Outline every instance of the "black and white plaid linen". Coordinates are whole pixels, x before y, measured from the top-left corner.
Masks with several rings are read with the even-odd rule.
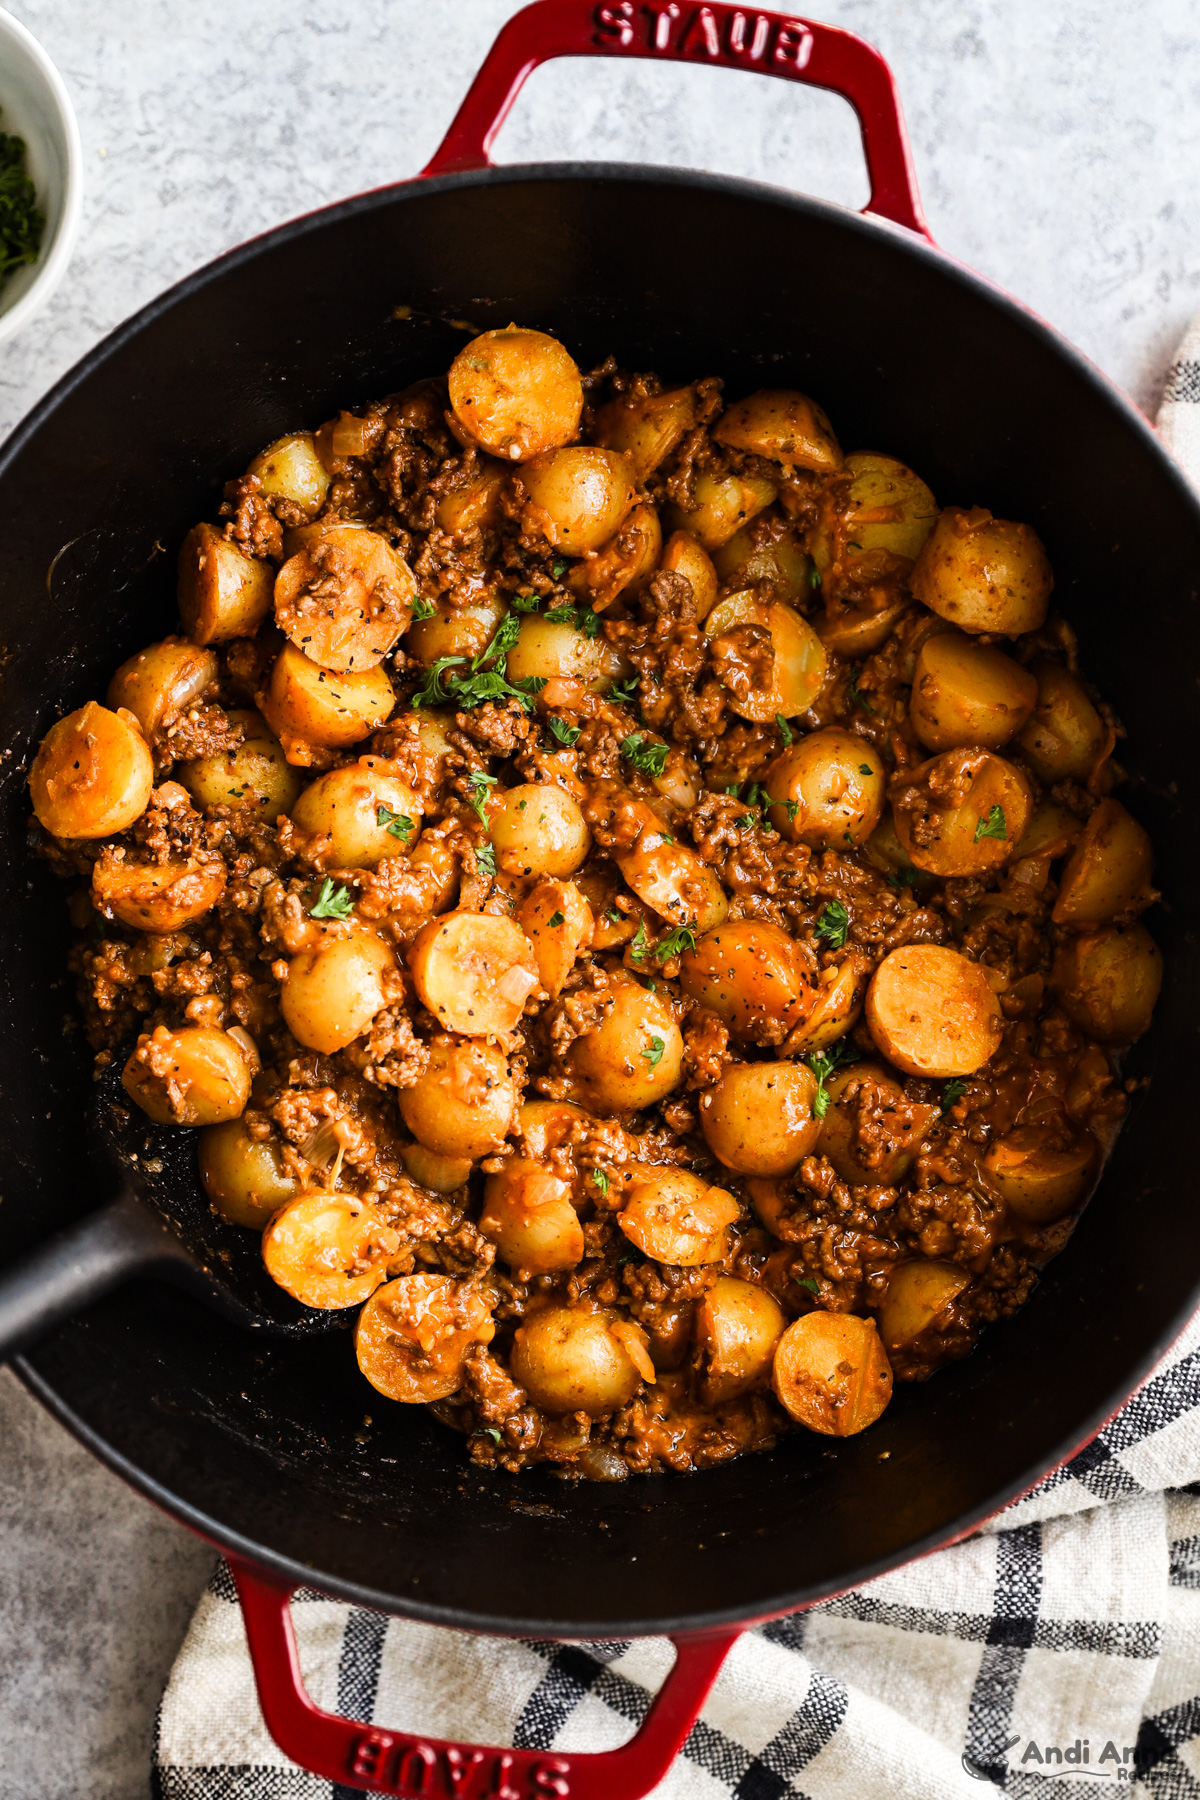
[[[1079,1800],[1119,1790],[1158,1800],[1200,1800],[1200,1314],[1161,1365],[1090,1446],[973,1537],[817,1607],[746,1633],[736,1644],[695,1727],[653,1800],[963,1800],[996,1791],[1020,1800]],[[292,1608],[306,1683],[316,1703],[360,1720],[467,1742],[575,1751],[613,1749],[634,1733],[672,1661],[666,1639],[571,1644],[482,1638],[386,1617],[301,1591]],[[353,1800],[357,1791],[311,1776],[287,1761],[269,1737],[259,1711],[233,1582],[222,1564],[201,1603],[166,1687],[156,1726],[154,1800]],[[1173,454],[1200,484],[1200,319],[1196,320],[1169,374],[1158,426]]]
[[[1092,1445],[970,1539],[819,1606],[747,1633],[736,1645],[657,1800],[953,1800],[990,1791],[1049,1800],[1121,1789],[1162,1800],[1200,1800],[1200,1316],[1158,1369]],[[634,1732],[671,1662],[666,1639],[571,1644],[484,1638],[392,1618],[301,1591],[292,1608],[307,1686],[316,1703],[359,1719],[469,1742],[579,1751],[613,1748]],[[268,1736],[259,1712],[233,1583],[222,1564],[201,1603],[164,1693],[155,1737],[155,1800],[351,1800],[352,1793],[289,1764]]]

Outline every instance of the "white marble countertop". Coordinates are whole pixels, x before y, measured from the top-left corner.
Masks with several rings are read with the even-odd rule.
[[[508,0],[269,0],[165,6],[145,0],[9,0],[60,66],[80,114],[85,175],[83,226],[71,269],[50,306],[0,352],[0,438],[80,355],[146,300],[223,250],[302,211],[417,172],[431,154],[498,25],[519,7]],[[862,33],[887,55],[899,79],[931,231],[942,246],[1029,302],[1153,412],[1177,339],[1200,302],[1200,14],[1184,0],[893,0],[825,0],[819,16]],[[150,1730],[161,1684],[212,1561],[210,1553],[100,1469],[4,1373],[0,1394],[0,1800],[147,1800]],[[499,160],[601,157],[719,169],[861,205],[866,183],[850,110],[838,99],[754,77],[672,66],[562,62],[534,75],[497,145]]]

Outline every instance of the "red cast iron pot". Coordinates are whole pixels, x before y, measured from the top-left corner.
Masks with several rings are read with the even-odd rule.
[[[377,1791],[634,1800],[660,1780],[741,1625],[802,1607],[954,1539],[1062,1461],[1130,1392],[1196,1305],[1200,1242],[1186,1121],[1194,1111],[1198,770],[1191,728],[1199,663],[1200,508],[1139,414],[1049,329],[931,246],[922,223],[898,102],[887,67],[863,41],[824,25],[716,3],[540,0],[506,26],[425,176],[303,218],[210,265],[126,324],[64,380],[14,436],[0,460],[6,754],[0,776],[0,977],[9,1027],[0,1050],[0,1132],[7,1151],[0,1252],[9,1257],[91,1204],[73,1128],[89,1093],[88,1057],[61,1022],[68,1005],[61,898],[26,855],[23,763],[52,718],[102,690],[115,663],[171,625],[173,548],[263,442],[448,366],[467,317],[481,329],[515,319],[557,333],[585,366],[609,352],[673,380],[719,371],[734,395],[764,384],[800,386],[829,407],[843,442],[893,450],[919,469],[941,497],[1032,522],[1050,547],[1062,611],[1078,627],[1084,664],[1125,720],[1133,805],[1155,836],[1165,907],[1156,926],[1170,970],[1154,1029],[1131,1066],[1147,1075],[1100,1191],[1023,1311],[930,1383],[902,1389],[877,1427],[843,1443],[796,1432],[773,1452],[696,1476],[569,1486],[540,1470],[516,1480],[479,1471],[429,1415],[367,1394],[347,1339],[281,1344],[253,1338],[148,1281],[99,1303],[20,1359],[22,1378],[72,1431],[139,1489],[227,1552],[237,1571],[267,1724],[294,1760],[336,1781]],[[570,1637],[671,1633],[680,1655],[663,1695],[632,1744],[604,1756],[461,1750],[338,1719],[314,1709],[299,1684],[286,1596],[301,1581],[364,1605],[474,1631]],[[865,216],[741,181],[628,166],[490,167],[486,149],[528,71],[562,54],[656,57],[752,69],[838,91],[858,110],[873,192]]]

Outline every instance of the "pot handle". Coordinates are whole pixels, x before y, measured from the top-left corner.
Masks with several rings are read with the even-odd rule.
[[[872,192],[864,212],[888,219],[932,241],[923,216],[899,98],[891,70],[878,51],[858,36],[830,25],[716,0],[699,5],[683,0],[536,0],[511,18],[498,35],[437,152],[422,173],[431,176],[490,167],[489,150],[528,75],[541,63],[562,56],[624,56],[699,63],[769,74],[836,92],[851,103],[858,117]]]
[[[674,1640],[676,1660],[637,1734],[619,1750],[582,1754],[464,1745],[349,1720],[316,1707],[303,1686],[290,1610],[291,1587],[230,1556],[227,1561],[237,1585],[263,1718],[275,1742],[300,1767],[335,1783],[407,1800],[470,1795],[485,1800],[640,1800],[661,1781],[691,1728],[739,1631],[730,1630]]]

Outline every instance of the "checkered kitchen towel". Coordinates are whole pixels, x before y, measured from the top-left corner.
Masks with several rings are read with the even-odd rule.
[[[997,1790],[1024,1800],[1075,1800],[1123,1789],[1162,1800],[1200,1800],[1200,1315],[1153,1375],[1093,1444],[972,1538],[824,1604],[745,1634],[735,1647],[677,1762],[655,1793],[655,1800],[960,1800]],[[468,1742],[573,1751],[610,1749],[631,1736],[671,1663],[666,1640],[571,1644],[479,1638],[377,1614],[304,1592],[292,1608],[306,1682],[316,1703],[362,1720]],[[286,1761],[268,1736],[259,1711],[233,1581],[221,1564],[197,1612],[162,1699],[155,1744],[155,1800],[349,1800],[353,1792],[307,1774]],[[1200,483],[1200,322],[1171,369],[1159,425],[1169,446]]]

